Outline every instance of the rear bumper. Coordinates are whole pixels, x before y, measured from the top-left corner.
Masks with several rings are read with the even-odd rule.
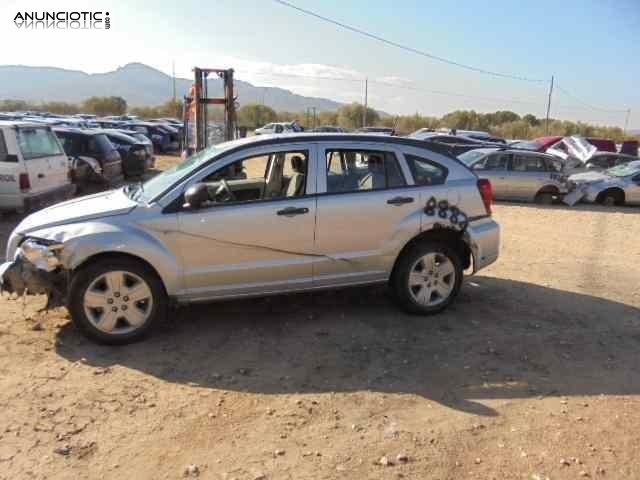
[[[28,211],[41,209],[45,207],[71,198],[74,194],[76,190],[76,186],[72,184],[66,184],[59,187],[24,197],[24,209]]]
[[[473,256],[473,274],[488,266],[496,261],[499,255],[500,241],[500,228],[498,224],[489,217],[470,222],[465,231],[465,240],[469,246]]]

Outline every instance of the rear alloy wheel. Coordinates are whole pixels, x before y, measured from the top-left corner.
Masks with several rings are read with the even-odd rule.
[[[438,243],[425,242],[414,247],[401,258],[398,265],[392,281],[395,296],[403,307],[411,313],[428,314],[436,313],[444,309],[455,297],[459,291],[463,275],[460,258],[456,251]]]
[[[81,270],[75,274],[71,284],[69,307],[73,321],[80,330],[95,341],[111,344],[122,344],[132,342],[146,335],[166,309],[166,297],[163,286],[157,276],[146,267],[134,261],[115,259],[110,261],[99,261]]]

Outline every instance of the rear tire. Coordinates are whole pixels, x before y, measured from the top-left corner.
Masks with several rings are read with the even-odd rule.
[[[552,205],[553,203],[554,198],[554,194],[549,192],[541,192],[536,195],[535,199],[535,203],[542,205]]]
[[[398,304],[409,313],[427,315],[435,314],[445,309],[456,297],[460,289],[463,276],[462,264],[458,253],[453,249],[441,243],[425,241],[410,248],[399,260],[390,283],[391,289]]]
[[[104,258],[79,269],[73,276],[70,284],[68,306],[72,320],[76,326],[85,336],[99,343],[117,345],[130,343],[141,339],[148,335],[157,324],[165,317],[168,303],[164,287],[156,273],[143,263],[135,259],[119,258]]]

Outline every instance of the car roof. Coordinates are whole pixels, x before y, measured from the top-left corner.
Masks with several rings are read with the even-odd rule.
[[[59,133],[65,133],[83,135],[91,136],[93,135],[102,134],[106,133],[101,129],[82,129],[73,127],[57,126],[53,127],[54,132]]]
[[[615,152],[600,151],[596,151],[590,158],[591,159],[595,157],[602,156],[614,156],[624,158],[635,159],[633,160],[638,159],[638,157],[633,155]]]
[[[25,120],[0,120],[0,127],[41,127],[39,128],[45,127],[49,127],[50,125],[46,123],[42,123],[31,121]]]
[[[233,150],[238,149],[250,148],[255,146],[274,145],[295,142],[322,142],[326,141],[345,142],[359,142],[389,144],[413,147],[432,151],[447,157],[457,162],[460,162],[449,153],[449,149],[445,145],[433,144],[419,140],[406,137],[388,136],[382,136],[373,134],[361,133],[314,132],[295,132],[297,133],[275,134],[271,134],[259,135],[242,139]]]

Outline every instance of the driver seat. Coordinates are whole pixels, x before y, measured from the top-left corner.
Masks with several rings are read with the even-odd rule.
[[[286,192],[286,197],[294,197],[304,195],[305,179],[306,178],[305,171],[305,163],[301,156],[296,155],[291,158],[291,166],[293,172],[289,181]]]

